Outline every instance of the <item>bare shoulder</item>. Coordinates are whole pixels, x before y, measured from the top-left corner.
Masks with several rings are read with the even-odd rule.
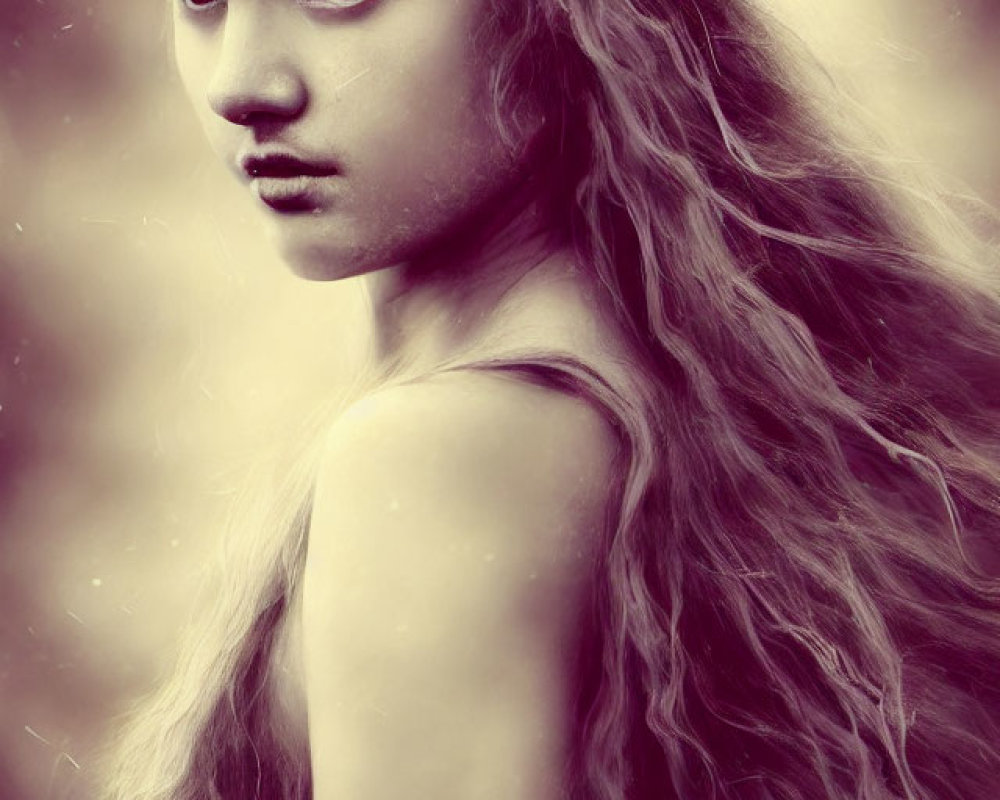
[[[462,371],[376,392],[349,409],[330,431],[317,485],[303,585],[303,644],[315,798],[516,797],[544,799],[558,797],[569,690],[566,683],[580,613],[588,593],[593,535],[602,525],[615,448],[614,434],[598,412],[582,400],[497,374]]]
[[[351,406],[332,427],[327,439],[317,494],[341,495],[364,484],[363,489],[381,494],[391,509],[401,510],[404,499],[438,503],[436,514],[452,505],[504,517],[510,526],[577,526],[602,513],[618,441],[607,419],[589,402],[556,390],[540,387],[498,372],[457,371],[377,391]]]

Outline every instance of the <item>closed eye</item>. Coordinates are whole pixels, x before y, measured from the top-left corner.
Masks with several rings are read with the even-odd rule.
[[[355,7],[370,0],[301,0],[301,5],[310,9],[339,9]]]
[[[182,0],[183,5],[187,10],[198,12],[210,10],[224,4],[227,0]]]
[[[298,5],[305,10],[314,14],[321,18],[328,15],[332,18],[345,21],[358,20],[366,16],[380,5],[380,0],[297,0]]]
[[[371,0],[299,0],[302,6],[309,9],[344,9],[356,7]],[[205,11],[223,5],[228,0],[182,0],[183,5],[188,9],[194,11]]]

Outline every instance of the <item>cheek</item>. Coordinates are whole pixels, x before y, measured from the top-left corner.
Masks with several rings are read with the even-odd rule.
[[[199,108],[204,104],[208,82],[213,64],[213,45],[212,36],[207,32],[192,25],[181,18],[180,10],[174,12],[173,25],[173,56],[177,72],[180,77],[183,88],[194,105]]]
[[[483,68],[476,66],[470,40],[469,20],[452,20],[431,30],[411,30],[399,46],[392,47],[393,37],[373,53],[373,63],[381,65],[366,76],[364,89],[357,95],[355,124],[351,126],[354,161],[358,176],[365,179],[354,187],[366,199],[366,205],[377,210],[372,219],[378,223],[394,222],[401,227],[417,228],[424,232],[444,226],[450,218],[509,182],[518,164],[517,150],[504,145],[494,127]]]
[[[176,68],[186,95],[204,131],[215,146],[213,130],[217,128],[215,116],[207,105],[207,90],[215,65],[215,49],[209,35],[175,19],[174,28],[173,52]]]
[[[486,190],[489,184],[502,180],[516,162],[515,153],[504,146],[486,121],[471,108],[463,104],[456,105],[456,98],[424,97],[421,106],[403,109],[398,104],[390,122],[371,137],[374,182],[371,187],[391,189],[389,202],[404,201],[407,206],[417,203],[425,208],[435,205],[445,208],[475,198],[471,196]]]

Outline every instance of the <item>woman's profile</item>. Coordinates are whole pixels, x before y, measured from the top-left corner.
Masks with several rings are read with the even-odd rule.
[[[369,383],[318,435],[314,453],[259,531],[237,542],[228,585],[205,632],[191,641],[175,675],[127,726],[106,794],[115,800],[296,800],[815,799],[983,800],[1000,795],[1000,304],[996,253],[930,194],[893,175],[828,106],[791,44],[750,0],[173,0],[177,67],[213,145],[255,196],[288,265],[308,279],[364,281],[371,299],[375,361]]]

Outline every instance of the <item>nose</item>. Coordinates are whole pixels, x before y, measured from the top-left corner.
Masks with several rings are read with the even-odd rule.
[[[237,4],[229,4],[220,54],[207,92],[208,104],[217,115],[237,125],[251,126],[263,123],[295,118],[303,112],[308,102],[306,86],[294,59],[294,49],[283,45],[278,31],[258,14],[239,13]]]

